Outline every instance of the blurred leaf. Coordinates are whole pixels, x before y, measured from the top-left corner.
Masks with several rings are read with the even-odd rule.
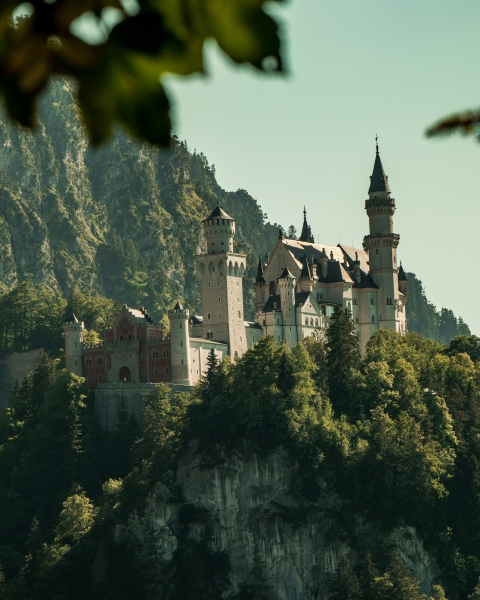
[[[17,0],[0,6],[0,92],[12,117],[23,125],[31,127],[35,124],[34,112],[36,99],[52,77],[58,74],[75,77],[79,83],[79,102],[92,143],[102,143],[110,136],[116,123],[121,123],[136,137],[157,145],[168,145],[170,138],[169,101],[160,82],[161,77],[169,73],[185,75],[204,71],[203,48],[206,41],[213,39],[228,57],[236,63],[249,64],[258,69],[282,72],[281,45],[278,23],[264,11],[265,0],[144,0],[140,2],[140,11],[134,15],[124,13],[120,0],[58,0],[54,2],[32,0],[33,15],[12,22],[12,13],[22,4]],[[122,12],[121,18],[104,43],[93,46],[72,35],[72,23],[86,13],[97,15],[101,27],[103,10],[112,7]]]
[[[475,133],[478,137],[480,134],[480,110],[471,110],[449,116],[441,120],[427,130],[426,133],[427,137],[432,137],[450,135],[453,133],[460,133],[467,135]]]

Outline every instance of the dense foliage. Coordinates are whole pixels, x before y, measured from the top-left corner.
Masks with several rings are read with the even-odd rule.
[[[407,273],[408,287],[407,322],[409,331],[419,333],[426,337],[434,339],[440,343],[449,344],[452,339],[457,336],[470,335],[470,329],[460,316],[458,319],[450,309],[443,308],[439,310],[431,303],[427,299],[422,283],[413,273]]]
[[[154,2],[144,0],[138,3],[124,3],[117,0],[64,0],[58,4],[36,0],[28,3],[12,0],[3,4],[0,9],[0,93],[13,119],[28,127],[35,126],[35,105],[38,95],[55,74],[74,77],[78,83],[78,102],[92,142],[103,142],[110,136],[114,125],[121,122],[133,135],[155,144],[167,145],[170,138],[169,100],[160,80],[168,73],[186,75],[204,71],[204,44],[211,39],[235,63],[246,63],[260,70],[282,72],[278,23],[265,9],[265,0],[232,0],[225,4],[208,5],[202,2]],[[88,22],[94,43],[88,43],[76,35],[81,21]],[[29,11],[29,16],[18,17],[19,11]],[[103,19],[105,9],[111,19]],[[16,12],[15,27],[12,21]]]
[[[238,361],[219,363],[211,352],[208,373],[192,393],[171,395],[167,386],[159,385],[146,399],[144,428],[141,435],[121,404],[117,432],[99,432],[93,418],[91,400],[85,397],[80,380],[59,370],[58,365],[43,355],[37,370],[13,390],[10,405],[0,417],[0,560],[4,570],[3,596],[10,599],[49,597],[54,593],[70,598],[130,598],[135,584],[137,598],[156,580],[158,596],[166,600],[220,598],[228,586],[228,557],[210,551],[207,539],[194,542],[180,530],[178,547],[168,568],[142,559],[129,532],[129,515],[144,508],[147,496],[159,480],[181,499],[175,483],[176,468],[183,455],[194,452],[207,468],[238,452],[265,455],[281,448],[297,464],[292,489],[303,497],[306,508],[302,520],[320,509],[331,523],[331,539],[342,539],[368,557],[351,564],[345,557],[330,584],[333,598],[422,599],[412,574],[385,545],[387,533],[397,526],[413,526],[442,569],[441,580],[432,592],[434,600],[476,598],[480,568],[480,374],[478,339],[472,336],[456,337],[447,348],[414,332],[403,336],[387,330],[374,335],[363,358],[359,356],[352,341],[350,314],[337,309],[331,319],[331,334],[324,343],[311,337],[291,349],[284,345],[278,347],[270,336],[262,339]],[[195,506],[182,506],[181,523],[200,522],[205,517]],[[362,542],[356,535],[358,519],[370,524],[372,534]],[[268,587],[258,570],[258,597],[268,598]],[[243,584],[237,598],[250,597],[252,584]],[[340,388],[334,375],[342,365]]]

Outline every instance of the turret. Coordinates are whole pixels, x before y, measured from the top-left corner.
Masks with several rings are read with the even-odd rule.
[[[364,239],[364,247],[369,255],[369,273],[373,280],[379,288],[378,297],[378,324],[380,328],[400,330],[400,321],[404,320],[404,316],[398,316],[396,308],[399,294],[397,256],[397,247],[401,237],[393,231],[393,217],[395,210],[395,200],[390,196],[391,192],[390,186],[382,164],[377,143],[375,160],[368,193],[369,197],[365,202],[365,207],[369,220],[370,233]]]
[[[400,265],[398,275],[398,285],[400,292],[401,292],[406,295],[407,293],[407,278],[404,269],[400,262]]]
[[[288,346],[294,346],[297,342],[295,304],[295,278],[286,267],[277,281],[280,297],[281,309],[283,316],[283,321],[284,329],[283,338]]]
[[[84,325],[83,321],[79,321],[73,313],[64,324],[65,340],[65,349],[66,371],[79,376],[83,376],[82,352]]]
[[[209,216],[203,222],[203,230],[207,243],[207,254],[227,252],[233,252],[233,240],[235,233],[235,220],[226,213],[221,206],[217,206]]]
[[[306,215],[306,210],[304,206],[304,212],[303,210],[304,218],[301,234],[299,241],[307,242],[312,243],[314,242],[314,238],[312,234],[311,229],[307,222]]]
[[[321,267],[321,273],[324,278],[327,276],[328,268],[328,257],[326,253],[325,248],[323,248],[321,254],[319,258],[319,262]]]
[[[261,258],[260,256],[257,268],[257,273],[255,282],[254,286],[256,297],[256,313],[261,312],[268,298],[268,285],[263,276],[263,270],[262,265]]]
[[[354,277],[357,284],[361,284],[361,277],[360,262],[358,258],[358,252],[355,252],[355,260],[353,265],[354,267]]]
[[[178,301],[173,310],[168,310],[168,316],[170,324],[171,357],[172,383],[176,384],[191,385],[190,345],[188,325],[189,319],[189,309],[183,309]]]
[[[312,292],[314,282],[310,267],[308,263],[307,257],[305,252],[302,262],[302,269],[299,278],[299,285],[300,291],[307,291]]]

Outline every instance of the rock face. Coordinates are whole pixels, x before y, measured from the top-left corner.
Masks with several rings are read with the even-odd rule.
[[[202,245],[201,221],[219,201],[237,220],[237,249],[251,256],[247,277],[253,283],[258,254],[273,249],[278,231],[276,226],[264,223],[264,215],[258,203],[243,190],[228,193],[217,184],[214,167],[210,166],[204,155],[190,152],[185,144],[175,140],[169,153],[137,142],[118,131],[110,142],[97,149],[89,147],[75,99],[75,85],[70,81],[58,79],[40,100],[38,128],[32,133],[11,123],[0,107],[0,292],[8,289],[24,276],[67,293],[75,285],[85,292],[100,292],[123,303],[145,305],[158,318],[180,298],[193,308],[199,303],[199,293],[193,259]],[[254,295],[247,285],[247,298]]]
[[[291,485],[294,468],[282,453],[275,453],[265,460],[253,455],[246,458],[238,456],[230,459],[225,465],[204,469],[194,462],[185,460],[179,467],[176,484],[181,486],[182,502],[172,500],[170,490],[158,483],[143,516],[133,516],[129,526],[130,533],[138,540],[140,549],[161,565],[169,564],[179,544],[179,534],[198,540],[206,539],[204,530],[208,529],[208,546],[213,551],[227,553],[230,564],[230,592],[237,592],[241,584],[252,584],[260,565],[263,580],[268,584],[270,596],[278,600],[312,600],[327,597],[328,582],[341,557],[347,552],[355,559],[347,544],[331,536],[330,523],[320,505],[310,511],[300,498],[292,496]],[[400,528],[393,531],[386,543],[399,551],[402,557],[420,582],[423,592],[430,593],[432,580],[440,573],[434,561],[425,551],[413,528]],[[194,507],[202,519],[191,519],[185,531],[185,522],[181,525],[181,511],[184,506]],[[368,528],[358,524],[358,538],[370,535]],[[155,540],[149,545],[146,540]]]

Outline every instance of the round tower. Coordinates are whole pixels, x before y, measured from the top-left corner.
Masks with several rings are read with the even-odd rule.
[[[283,316],[283,338],[287,344],[291,347],[297,343],[297,336],[295,304],[295,278],[286,267],[285,268],[277,282],[280,298],[281,309]]]
[[[365,207],[369,220],[370,233],[364,239],[364,247],[369,255],[369,273],[379,289],[378,294],[378,327],[382,329],[391,329],[400,330],[400,320],[397,311],[399,294],[398,281],[397,248],[401,237],[393,231],[393,217],[395,210],[395,200],[390,197],[391,191],[387,177],[384,171],[377,143],[376,148],[376,155],[368,192],[369,198],[365,202]]]
[[[83,341],[84,322],[78,320],[73,313],[64,324],[65,342],[66,371],[79,376],[83,376],[82,351]]]
[[[203,220],[203,230],[207,243],[207,254],[227,252],[233,252],[233,240],[235,233],[235,220],[230,217],[220,206],[217,206],[207,219]]]
[[[188,325],[189,321],[189,309],[183,309],[178,301],[174,309],[168,311],[168,316],[170,323],[171,359],[172,381],[173,384],[191,385],[190,349]]]

